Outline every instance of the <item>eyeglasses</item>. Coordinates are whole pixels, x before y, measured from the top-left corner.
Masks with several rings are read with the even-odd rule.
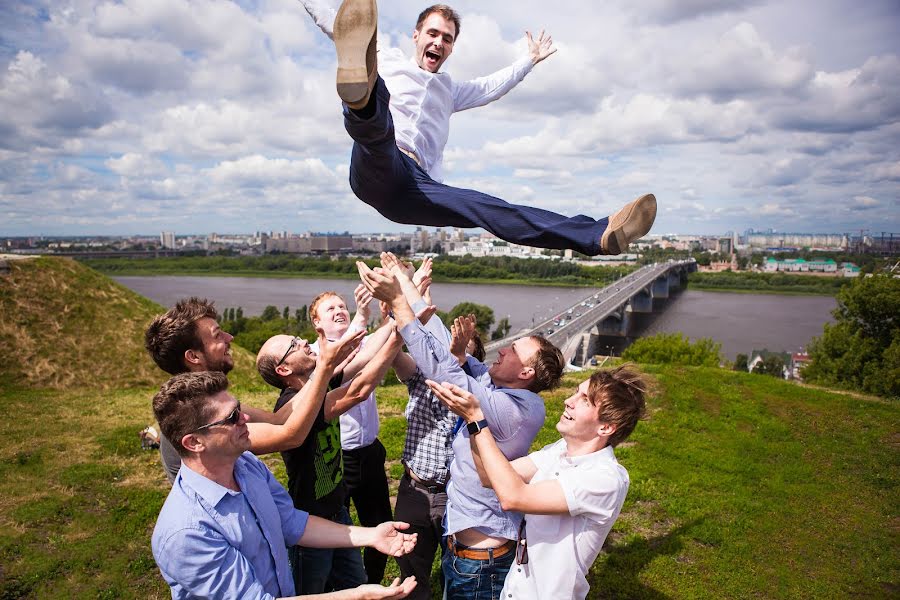
[[[223,419],[207,424],[196,429],[193,433],[212,427],[222,425],[235,425],[240,421],[241,415],[241,405],[239,401],[238,403],[232,412],[228,416]]]
[[[526,536],[526,520],[523,518],[519,527],[518,531],[516,551],[516,564],[523,565],[528,563],[527,541]]]
[[[276,363],[276,367],[284,363],[284,362],[290,353],[299,347],[303,340],[297,337],[293,337],[289,346],[287,350],[280,360]]]

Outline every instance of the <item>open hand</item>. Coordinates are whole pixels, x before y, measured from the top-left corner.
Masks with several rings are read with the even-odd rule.
[[[410,576],[401,582],[399,577],[395,578],[390,586],[383,586],[376,584],[365,584],[353,589],[361,594],[359,597],[365,600],[377,600],[406,598],[415,588],[417,584],[415,576]]]
[[[332,368],[346,361],[358,352],[360,344],[366,333],[364,330],[357,331],[351,334],[345,336],[341,339],[333,342],[326,338],[324,330],[320,327],[316,327],[318,338],[318,352],[317,363]]]
[[[526,31],[526,36],[529,49],[529,54],[534,66],[556,52],[558,50],[553,46],[552,38],[549,34],[545,35],[545,32],[542,28],[537,40],[533,39],[532,35],[530,31]]]
[[[409,534],[401,532],[409,527],[408,523],[396,521],[389,521],[372,528],[373,541],[368,545],[385,554],[391,556],[401,556],[407,554],[412,551],[417,541],[417,533]]]
[[[454,384],[448,382],[440,383],[430,380],[426,380],[426,383],[438,399],[443,403],[455,414],[462,417],[467,422],[471,422],[480,420],[484,418],[479,402],[476,396],[470,392]]]

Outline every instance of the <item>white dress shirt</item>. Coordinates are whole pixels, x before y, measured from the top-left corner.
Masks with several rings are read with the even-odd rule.
[[[396,48],[378,49],[378,69],[391,95],[390,108],[398,147],[415,154],[421,166],[434,181],[443,181],[442,158],[449,134],[449,120],[453,113],[488,104],[504,95],[524,79],[533,67],[530,56],[524,56],[508,67],[486,76],[463,82],[454,82],[446,72],[431,73],[419,67],[415,61]],[[333,37],[333,26],[336,13],[335,9],[317,0],[300,0],[319,28],[330,37]]]

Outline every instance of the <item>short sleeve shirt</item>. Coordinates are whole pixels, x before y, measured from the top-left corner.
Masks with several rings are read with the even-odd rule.
[[[506,579],[502,596],[503,600],[528,599],[585,599],[589,590],[586,575],[597,556],[623,505],[629,485],[628,473],[616,460],[611,446],[587,455],[567,458],[565,439],[559,441],[529,455],[537,468],[531,484],[553,479],[558,481],[563,490],[569,510],[568,514],[544,515],[525,514],[529,562],[524,565],[513,564]]]

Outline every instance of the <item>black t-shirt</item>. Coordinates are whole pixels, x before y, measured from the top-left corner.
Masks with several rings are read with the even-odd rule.
[[[325,420],[323,403],[303,444],[298,447],[281,453],[286,466],[288,478],[288,489],[295,507],[316,516],[330,518],[335,515],[344,504],[346,490],[343,477],[339,418],[329,422]],[[282,392],[275,405],[276,412],[299,391],[287,387]],[[338,372],[329,383],[329,390],[340,386],[343,374]]]

